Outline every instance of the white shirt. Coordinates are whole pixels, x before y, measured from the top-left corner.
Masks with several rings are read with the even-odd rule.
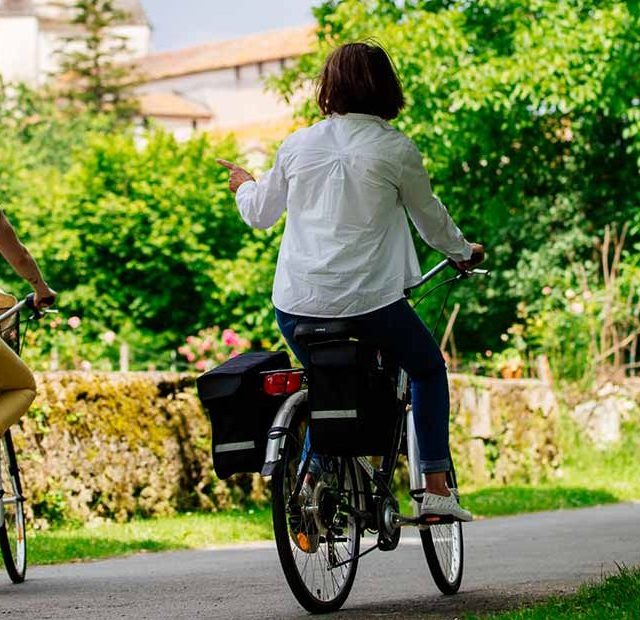
[[[247,181],[238,188],[236,199],[241,216],[248,225],[258,228],[267,228],[273,225],[286,209],[287,217],[277,263],[272,299],[276,308],[292,314],[317,317],[345,317],[363,314],[386,306],[402,298],[404,289],[418,281],[421,273],[406,215],[410,217],[421,236],[429,245],[455,260],[469,260],[471,248],[441,202],[434,195],[418,149],[410,140],[382,119],[371,115],[350,113],[345,115],[335,115],[290,135],[280,147],[273,167],[257,182]]]

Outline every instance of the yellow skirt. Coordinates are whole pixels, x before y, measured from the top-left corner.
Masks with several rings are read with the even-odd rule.
[[[4,341],[0,340],[0,436],[23,415],[27,412],[36,395],[36,384],[32,373],[20,358],[9,348]]]

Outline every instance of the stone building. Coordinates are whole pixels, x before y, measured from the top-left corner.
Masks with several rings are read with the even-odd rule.
[[[72,36],[78,26],[71,23],[71,7],[74,0],[0,0],[0,75],[5,83],[14,82],[23,82],[32,86],[42,85],[56,70],[58,59],[56,52],[65,45],[65,38]],[[116,6],[128,15],[126,22],[112,29],[115,35],[127,37],[130,57],[146,56],[150,51],[151,28],[140,0],[116,0]]]
[[[265,89],[265,81],[270,75],[278,74],[295,59],[313,48],[314,27],[306,26],[256,34],[230,40],[218,41],[172,51],[151,54],[135,62],[144,83],[138,88],[142,98],[142,112],[145,117],[154,118],[180,136],[187,136],[194,128],[205,129],[220,133],[233,132],[245,143],[259,143],[282,138],[291,126],[292,109],[274,93]],[[158,114],[159,105],[166,106],[165,113],[172,109],[177,113],[173,117]],[[209,118],[195,115],[206,111],[210,114]]]
[[[128,37],[128,56],[120,59],[131,66],[132,82],[136,82],[140,103],[140,123],[157,122],[182,140],[188,137],[195,131],[204,130],[218,134],[235,133],[249,155],[256,154],[258,162],[264,145],[283,138],[292,126],[292,105],[285,104],[276,94],[265,89],[265,79],[279,73],[299,56],[312,50],[314,38],[314,27],[308,26],[261,33],[164,52],[150,53],[151,27],[140,0],[116,0],[116,6],[128,15],[126,23],[114,28],[114,34]],[[57,71],[57,52],[78,26],[71,24],[73,0],[0,0],[0,75],[5,83],[23,82],[33,86],[41,85]]]

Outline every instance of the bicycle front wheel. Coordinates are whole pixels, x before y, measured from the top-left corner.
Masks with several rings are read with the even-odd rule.
[[[302,408],[294,419],[287,438],[282,461],[272,476],[272,499],[274,532],[280,561],[287,581],[298,602],[311,613],[326,613],[340,609],[351,589],[357,569],[360,540],[360,524],[353,511],[356,505],[357,491],[354,465],[352,459],[339,457],[322,457],[318,461],[322,471],[314,476],[313,485],[302,487],[308,467],[305,457],[304,444],[308,424]]]
[[[461,522],[456,522],[431,525],[426,529],[420,530],[422,545],[429,568],[437,587],[443,594],[450,595],[457,593],[461,585],[463,570],[464,548]],[[447,476],[447,483],[450,488],[457,488],[455,473],[453,469]]]
[[[0,548],[7,571],[13,583],[20,583],[24,581],[26,572],[26,546],[25,523],[23,506],[24,501],[15,452],[10,432],[8,429],[0,439]]]

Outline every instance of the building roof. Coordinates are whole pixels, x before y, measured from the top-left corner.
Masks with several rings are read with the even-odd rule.
[[[205,72],[268,61],[298,57],[313,50],[315,27],[305,26],[282,30],[265,32],[240,38],[214,42],[172,51],[151,54],[136,61],[136,66],[144,81],[156,81],[161,79]]]
[[[209,120],[212,116],[211,111],[199,104],[193,102],[175,93],[147,93],[143,94],[138,97],[140,105],[140,115],[158,118],[185,118],[199,120]]]
[[[279,142],[299,127],[298,123],[289,116],[283,116],[269,120],[223,127],[215,127],[208,132],[217,139],[225,136],[231,134],[241,143],[251,143],[256,142],[264,144],[272,142]]]

